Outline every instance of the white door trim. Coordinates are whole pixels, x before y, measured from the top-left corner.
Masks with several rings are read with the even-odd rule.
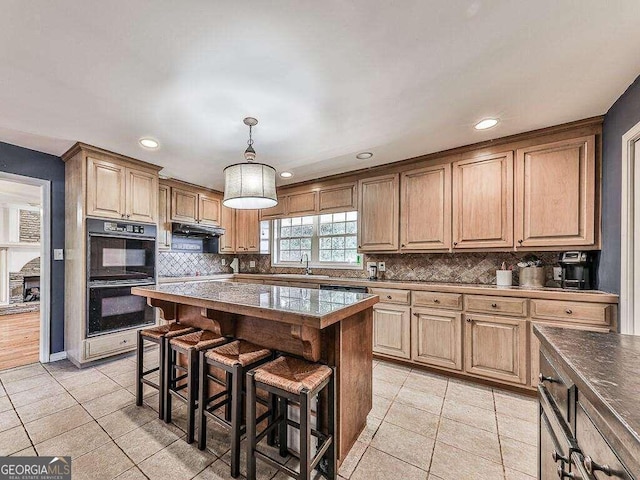
[[[636,229],[640,229],[640,166],[636,167],[636,157],[640,157],[640,151],[636,151],[636,142],[640,141],[640,122],[622,136],[622,171],[621,194],[621,262],[620,323],[621,333],[640,335],[640,231],[636,236]]]
[[[50,330],[51,318],[50,314],[51,296],[51,190],[50,181],[26,176],[12,174],[5,172],[0,172],[0,179],[3,179],[40,187],[41,191],[42,202],[40,256],[40,288],[41,292],[40,307],[40,339],[39,358],[40,362],[45,363],[50,362]]]

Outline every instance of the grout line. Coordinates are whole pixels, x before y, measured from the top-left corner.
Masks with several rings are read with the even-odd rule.
[[[506,478],[506,468],[504,464],[504,458],[502,450],[502,443],[500,439],[500,432],[498,422],[498,418],[497,407],[494,393],[494,389],[492,387],[491,391],[494,408],[494,415],[496,426],[496,431],[501,462],[503,477]]]
[[[442,416],[443,411],[449,386],[449,379],[447,379],[447,383],[445,389],[443,400],[439,415],[435,433],[433,446],[429,463],[428,470],[430,473],[433,462],[433,458],[435,453],[435,448],[438,441],[438,435],[441,421],[443,417]]]

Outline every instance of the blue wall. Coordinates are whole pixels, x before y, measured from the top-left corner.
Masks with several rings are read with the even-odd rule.
[[[52,210],[51,214],[52,228],[51,248],[64,248],[65,212],[64,186],[65,176],[65,164],[59,157],[0,142],[0,171],[51,181],[51,202]],[[64,262],[52,260],[51,277],[51,353],[59,352],[64,350]],[[53,260],[53,250],[50,256]]]
[[[626,132],[640,121],[640,77],[638,77],[612,106],[605,116],[603,127],[603,175],[602,198],[602,248],[598,270],[598,289],[619,294],[620,290],[621,234],[621,175],[622,137]]]

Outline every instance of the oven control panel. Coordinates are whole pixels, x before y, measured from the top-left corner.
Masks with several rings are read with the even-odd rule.
[[[122,224],[114,222],[104,222],[104,232],[130,233],[139,234],[144,234],[144,226],[135,224]]]

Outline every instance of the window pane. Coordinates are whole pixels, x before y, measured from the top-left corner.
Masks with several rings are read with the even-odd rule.
[[[344,250],[333,250],[332,253],[332,261],[337,262],[343,262],[344,260]]]
[[[320,253],[320,261],[331,261],[332,256],[331,255],[331,250],[321,250]]]
[[[310,238],[305,238],[301,240],[301,248],[307,250],[311,250],[312,242]]]
[[[324,214],[320,216],[320,222],[323,223],[331,223],[333,220],[333,215],[331,214]]]
[[[300,228],[302,228],[302,235],[308,237],[314,236],[313,235],[313,225],[306,225]]]
[[[292,236],[291,235],[291,227],[282,227],[280,236],[284,238]]]
[[[329,237],[322,237],[324,238],[320,238],[320,249],[331,249],[331,238]]]
[[[300,259],[302,259],[305,254],[307,255],[310,260],[311,258],[311,250],[302,250],[300,254]]]
[[[280,222],[281,226],[286,227],[291,225],[291,219],[289,218],[284,218],[280,220]]]
[[[280,254],[280,260],[283,261],[288,261],[289,259],[289,252],[287,251],[281,251]]]
[[[345,251],[345,261],[353,263],[356,263],[357,261],[357,251],[355,250],[349,250]]]
[[[294,226],[298,226],[302,224],[302,219],[301,217],[291,218],[291,225]]]
[[[345,247],[348,248],[354,249],[357,248],[357,238],[354,236],[350,236],[345,238]]]
[[[332,233],[332,224],[328,223],[329,224],[321,224],[320,227],[320,235],[322,236],[331,235]]]
[[[353,222],[348,222],[346,225],[346,233],[351,234],[356,234],[357,232],[357,222],[355,221],[351,221]]]
[[[345,223],[343,222],[339,222],[341,223],[334,223],[333,226],[333,232],[334,234],[338,234],[340,235],[345,233]]]
[[[314,221],[314,217],[312,216],[305,216],[307,217],[302,217],[302,224],[305,225],[313,225]]]
[[[346,220],[348,221],[357,220],[357,211],[352,211],[354,212],[347,212],[346,216]]]
[[[335,249],[344,249],[345,247],[345,238],[343,237],[336,237],[332,238],[332,248]]]
[[[291,236],[296,237],[302,236],[302,228],[304,227],[299,226],[295,226],[291,228]]]
[[[290,240],[290,249],[300,249],[300,239],[298,238],[294,238]]]
[[[343,211],[343,213],[337,213],[333,214],[333,221],[336,222],[344,222],[346,219],[346,215]]]

